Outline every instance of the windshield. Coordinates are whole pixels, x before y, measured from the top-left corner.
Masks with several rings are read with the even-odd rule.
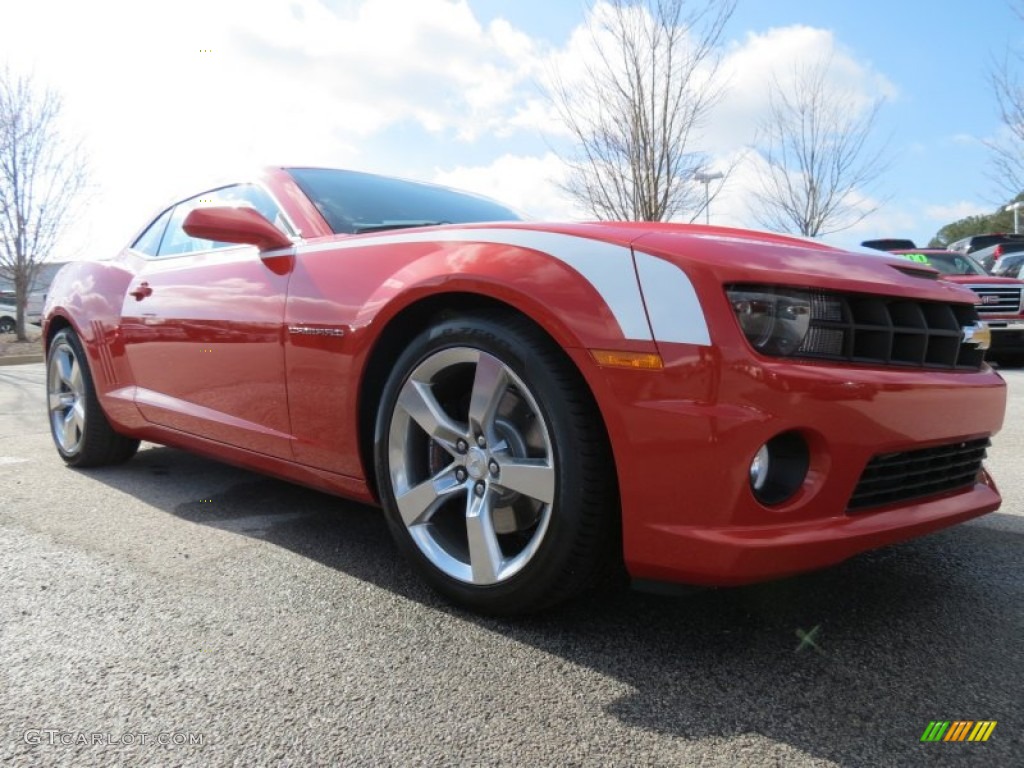
[[[334,233],[349,234],[438,224],[520,220],[519,216],[512,210],[486,198],[438,186],[357,172],[327,169],[291,168],[288,172],[321,213]]]
[[[959,253],[949,252],[900,252],[894,254],[913,261],[929,265],[943,274],[952,275],[984,275],[988,274],[979,264],[969,257]]]

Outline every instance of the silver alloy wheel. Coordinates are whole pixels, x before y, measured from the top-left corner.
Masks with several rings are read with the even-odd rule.
[[[85,400],[85,389],[82,368],[73,349],[64,339],[60,338],[52,352],[47,374],[48,402],[52,432],[62,451],[67,455],[74,455],[80,448],[86,427]]]
[[[556,488],[556,470],[548,426],[534,397],[522,380],[498,358],[473,347],[453,347],[439,350],[420,362],[402,385],[391,419],[387,445],[390,479],[398,511],[413,541],[431,564],[450,577],[469,584],[482,586],[502,583],[521,571],[537,552],[549,527]]]

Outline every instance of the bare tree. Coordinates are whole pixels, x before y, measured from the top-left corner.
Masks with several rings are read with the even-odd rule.
[[[569,80],[556,71],[550,96],[576,145],[575,154],[561,157],[570,168],[563,189],[598,219],[658,221],[683,216],[696,217],[705,207],[704,191],[692,179],[706,164],[705,156],[693,151],[694,136],[720,94],[717,78],[720,38],[735,6],[735,0],[606,0],[591,7],[589,32],[597,54],[582,76]]]
[[[773,231],[793,233],[811,237],[826,235],[849,228],[877,209],[878,205],[864,207],[861,195],[872,188],[876,180],[888,168],[885,146],[874,148],[869,144],[883,100],[879,98],[865,106],[852,95],[830,87],[828,80],[831,66],[831,56],[795,69],[791,88],[785,88],[775,77],[769,90],[769,109],[759,128],[758,148],[763,161],[754,195],[757,202],[753,215],[761,225]]]
[[[1019,50],[1007,50],[1002,59],[994,65],[989,77],[991,86],[996,97],[1000,119],[1004,129],[1000,137],[985,142],[991,152],[992,178],[1005,199],[1015,198],[1024,188],[1024,84],[1019,73],[1024,57]],[[1015,13],[1024,21],[1024,3],[1019,0],[1011,4]]]
[[[25,314],[28,295],[42,264],[63,232],[86,184],[86,174],[79,147],[67,143],[59,132],[58,125],[62,104],[60,97],[52,89],[38,90],[30,78],[16,76],[4,68],[0,73],[0,276],[15,284],[18,340],[25,340]]]

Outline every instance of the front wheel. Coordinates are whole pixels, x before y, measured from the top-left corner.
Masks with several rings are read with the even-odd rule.
[[[124,437],[113,430],[98,401],[93,380],[81,342],[71,328],[65,328],[57,333],[50,344],[47,360],[47,387],[49,418],[52,436],[58,452],[68,465],[78,467],[99,466],[123,462],[136,453],[140,440]]]
[[[618,505],[614,472],[599,412],[578,372],[557,346],[534,326],[521,318],[501,316],[443,322],[423,333],[409,345],[396,364],[383,393],[376,426],[376,463],[378,483],[388,522],[397,543],[433,587],[453,601],[481,611],[505,614],[536,610],[567,599],[589,584],[612,549]]]

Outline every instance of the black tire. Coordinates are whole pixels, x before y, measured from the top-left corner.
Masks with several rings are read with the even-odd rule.
[[[132,457],[139,447],[139,440],[123,436],[114,431],[99,404],[87,358],[79,339],[70,327],[58,332],[51,341],[47,358],[47,379],[48,409],[51,434],[59,454],[68,465],[83,468],[121,463]]]
[[[388,524],[400,549],[433,588],[455,603],[485,613],[508,615],[539,610],[572,598],[600,577],[616,557],[620,516],[614,466],[600,413],[583,379],[562,350],[528,320],[511,314],[498,313],[450,320],[433,325],[413,340],[397,360],[382,394],[375,430],[375,457],[377,481]],[[426,390],[456,432],[438,426],[432,438],[415,417]],[[433,512],[428,500],[421,515],[414,516],[421,502],[442,485],[446,489]],[[414,487],[427,488],[425,497],[409,493]],[[495,543],[482,558],[482,542]],[[487,392],[488,398],[474,398],[474,392]],[[526,464],[530,474],[519,474]]]
[[[0,317],[0,334],[6,334],[13,333],[16,329],[16,323],[14,319],[6,316]]]

